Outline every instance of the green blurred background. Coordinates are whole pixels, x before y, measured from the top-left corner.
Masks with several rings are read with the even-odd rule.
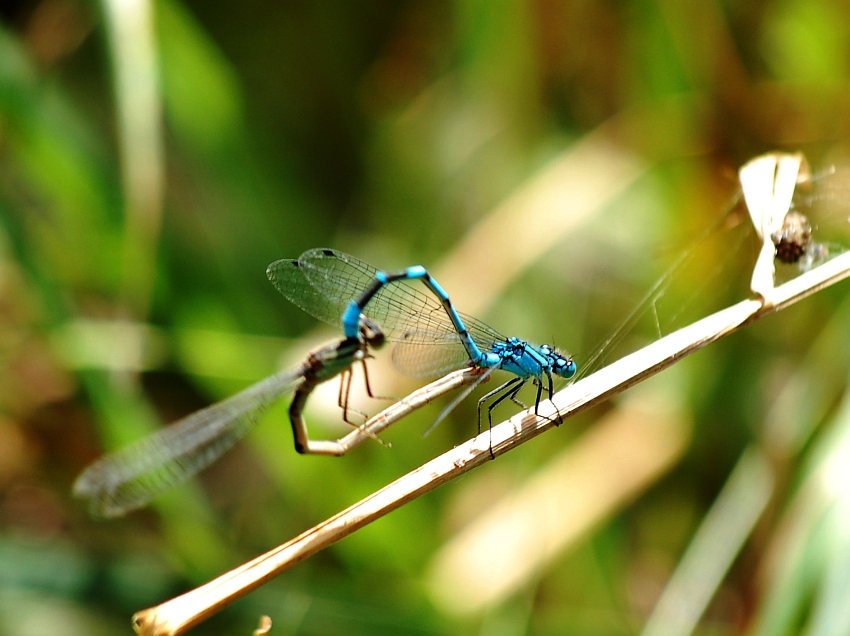
[[[469,399],[428,438],[420,435],[440,410],[430,406],[385,434],[393,449],[367,443],[344,458],[301,457],[294,453],[283,400],[242,445],[199,479],[120,521],[94,521],[69,494],[75,476],[93,459],[302,358],[311,347],[336,336],[278,296],[263,274],[268,263],[320,245],[343,249],[385,269],[421,262],[434,271],[460,308],[509,333],[558,344],[573,353],[580,369],[668,267],[735,199],[737,167],[770,150],[804,150],[816,170],[845,157],[850,124],[850,7],[827,0],[778,0],[758,3],[638,1],[221,3],[169,0],[4,1],[0,26],[0,635],[129,633],[129,617],[283,542],[475,433],[475,399]],[[844,390],[850,356],[843,284],[722,340],[645,384],[387,517],[291,570],[195,630],[199,634],[249,634],[262,613],[273,618],[272,634],[686,634],[748,634],[850,634],[850,532],[850,419]],[[625,352],[745,296],[752,246],[741,225],[706,244],[620,346]],[[343,433],[333,386],[313,398],[308,415],[315,438]],[[477,533],[509,527],[507,502],[533,502],[530,531],[489,544]],[[418,386],[383,366],[376,391],[397,396]]]

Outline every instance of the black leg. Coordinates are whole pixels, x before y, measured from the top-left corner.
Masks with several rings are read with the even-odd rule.
[[[368,416],[363,412],[355,408],[349,406],[349,401],[351,385],[353,380],[353,374],[349,368],[341,373],[340,388],[338,398],[338,406],[342,409],[343,417],[343,421],[353,427],[359,428],[363,425],[350,421],[349,416],[349,411],[353,412],[363,418],[364,422],[368,420]]]
[[[511,392],[510,397],[511,401],[523,409],[527,409],[529,407],[516,397],[519,390],[525,384],[521,384],[517,390]]]
[[[361,362],[363,370],[364,378],[364,382],[367,394],[370,398],[374,399],[375,397],[371,389],[366,361],[364,358]]]
[[[535,415],[539,415],[538,409],[542,394],[543,388],[543,383],[538,381],[538,388],[535,405]],[[547,384],[546,391],[551,399],[554,393],[553,386],[553,381],[551,373],[547,371]],[[544,416],[548,420],[556,426],[560,425],[562,421],[559,414],[558,419],[554,419]]]
[[[483,403],[502,392],[506,391],[505,396],[500,396],[493,406],[494,406],[503,400],[509,394],[508,390],[516,384],[521,382],[520,386],[524,383],[524,379],[517,376],[484,395],[478,402],[478,434],[481,434],[481,408]],[[492,410],[492,405],[488,410]]]
[[[489,444],[489,451],[492,459],[495,458],[492,448],[492,412],[500,403],[509,398],[512,401],[520,405],[524,408],[528,408],[516,399],[516,395],[522,388],[527,380],[520,378],[517,379],[522,380],[513,388],[495,400],[488,407],[487,413],[488,417],[488,429],[490,437]]]
[[[501,392],[503,393],[497,398],[487,407],[488,425],[488,430],[490,433],[489,452],[492,460],[495,458],[492,448],[492,410],[507,398],[515,401],[515,396],[525,383],[527,379],[517,376],[487,394],[480,399],[478,403],[478,432],[481,433],[481,406],[487,400]]]
[[[392,401],[398,401],[399,398],[383,396],[377,396],[373,394],[371,387],[367,367],[366,360],[365,358],[361,361],[363,370],[365,387],[367,393],[370,398],[374,399]],[[370,354],[369,358],[373,357]]]
[[[553,382],[551,372],[547,372],[548,381],[548,385],[549,399],[551,400],[554,394],[553,386]],[[560,415],[560,411],[555,411],[559,414],[554,422],[555,426],[560,426],[563,421]]]
[[[350,368],[341,373],[340,387],[338,398],[338,406],[342,409],[344,422],[364,433],[364,434],[385,446],[389,445],[376,435],[364,429],[364,425],[369,419],[367,414],[348,405],[351,386],[353,379],[353,374]],[[363,418],[363,423],[359,424],[349,420],[348,415],[349,411],[353,412]],[[299,409],[303,407],[306,401],[306,397],[300,401]],[[369,397],[374,397],[370,392]],[[368,391],[368,379],[367,381],[367,393]],[[293,428],[296,424],[293,420]],[[290,409],[290,416],[292,413],[292,409]],[[300,418],[300,409],[298,414]]]
[[[352,377],[350,369],[347,369],[341,373],[338,397],[338,406],[342,409],[344,422],[350,423],[348,419],[348,403]]]
[[[492,421],[491,412],[498,404],[508,398],[513,402],[523,408],[529,408],[516,398],[516,396],[523,387],[525,383],[524,381],[520,383],[508,393],[492,403],[488,408],[488,423],[491,430],[492,428]]]
[[[543,389],[543,385],[542,382],[537,381],[537,391],[536,395],[534,411],[535,415],[539,415],[538,411]],[[550,392],[550,398],[551,396],[551,390]]]

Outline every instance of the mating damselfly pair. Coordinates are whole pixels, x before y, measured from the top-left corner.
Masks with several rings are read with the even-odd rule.
[[[536,385],[535,413],[544,392],[553,395],[553,376],[570,379],[577,369],[572,359],[548,345],[536,346],[514,337],[505,337],[478,320],[457,312],[446,293],[421,265],[393,273],[382,272],[351,256],[328,248],[309,250],[297,259],[276,261],[267,268],[268,278],[286,298],[316,318],[343,327],[344,338],[311,352],[300,365],[269,377],[227,399],[192,414],[133,445],[96,461],[80,475],[73,488],[76,495],[88,501],[91,512],[97,516],[116,517],[148,503],[152,498],[186,480],[216,460],[247,434],[270,404],[289,392],[295,392],[289,411],[297,452],[340,456],[356,444],[439,395],[465,384],[469,387],[437,417],[437,423],[478,384],[487,380],[494,370],[506,370],[515,376],[479,400],[479,425],[485,403],[488,425],[492,425],[492,410],[507,398],[526,408],[517,398],[518,391],[531,379]],[[395,366],[410,377],[444,377],[410,395],[360,427],[349,419],[348,397],[353,364],[362,363],[368,395],[372,396],[365,361],[387,340],[397,342],[393,354]],[[308,397],[317,385],[341,375],[339,402],[344,421],[355,426],[355,435],[337,440],[310,441],[302,413]],[[430,294],[406,284],[421,280]]]
[[[517,338],[505,338],[486,325],[455,310],[446,292],[419,266],[394,273],[382,273],[351,256],[329,249],[314,249],[297,259],[276,261],[267,269],[270,280],[284,296],[313,316],[336,326],[342,323],[345,337],[310,354],[300,365],[270,377],[221,402],[193,414],[130,447],[97,461],[78,478],[74,492],[88,500],[92,511],[99,516],[116,516],[141,506],[160,493],[185,480],[220,457],[252,428],[262,412],[285,393],[295,391],[289,413],[298,452],[340,455],[432,398],[466,384],[468,388],[438,416],[437,421],[496,369],[510,371],[515,377],[479,400],[479,427],[484,403],[489,426],[493,407],[508,399],[518,404],[518,390],[531,379],[537,386],[535,412],[544,392],[551,396],[554,376],[570,379],[577,372],[574,361],[547,345],[535,347]],[[414,377],[448,376],[410,395],[338,441],[310,441],[301,414],[307,398],[318,384],[342,375],[339,403],[347,422],[351,366],[367,360],[387,339],[396,343],[392,357],[399,371]],[[789,228],[782,224],[793,206],[795,213],[817,199],[801,187],[794,202],[783,194],[798,192],[786,182],[802,183],[799,160],[796,174],[789,178],[779,162],[760,164],[760,182],[749,186],[744,182],[744,194],[760,235],[768,231],[775,245],[770,250],[770,266],[777,248],[781,256],[790,249],[790,260],[803,261],[823,258],[828,248],[811,241],[812,228],[795,216]],[[616,332],[622,332],[636,312],[661,296],[667,273]],[[431,293],[411,286],[420,280]],[[592,366],[601,354],[590,355],[587,367]],[[598,350],[606,349],[617,333]],[[772,219],[759,225],[765,214]]]

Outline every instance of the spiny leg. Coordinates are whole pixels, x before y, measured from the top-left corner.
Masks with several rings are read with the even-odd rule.
[[[553,379],[551,372],[547,371],[546,373],[548,381],[548,386],[549,400],[551,401],[554,395]],[[556,410],[557,416],[556,420],[553,420],[554,425],[559,427],[563,420],[561,417],[560,412],[553,404],[553,406]],[[538,406],[539,404],[539,395],[538,393]]]
[[[535,378],[535,383],[537,386],[537,394],[536,396],[534,412],[536,416],[541,417],[539,413],[539,406],[544,388],[541,380]],[[553,381],[551,373],[547,371],[546,373],[547,377],[547,386],[545,389],[549,396],[550,401],[554,393],[553,386]],[[559,414],[556,420],[545,416],[541,416],[554,424],[555,426],[559,426],[563,422]]]
[[[348,404],[351,382],[351,374],[349,368],[341,372],[337,403],[342,412],[344,422],[351,424],[348,419]]]
[[[510,397],[511,401],[523,409],[527,409],[529,407],[528,406],[516,397],[518,392],[518,388],[517,390],[512,392]],[[522,385],[520,385],[520,389]]]
[[[517,393],[525,383],[526,379],[521,377],[517,376],[487,394],[480,399],[478,403],[478,431],[480,436],[481,428],[481,405],[487,400],[500,392],[504,392],[493,403],[489,405],[487,410],[488,422],[488,429],[490,437],[488,448],[491,459],[496,459],[492,449],[492,411],[496,406],[509,397],[514,400]]]
[[[372,439],[380,443],[386,447],[390,446],[376,435],[365,428],[365,425],[369,418],[366,413],[349,406],[349,402],[351,386],[353,379],[353,373],[350,368],[345,370],[341,373],[339,393],[338,394],[338,406],[343,410],[343,421]],[[348,413],[349,409],[364,418],[364,422],[360,424],[352,422],[348,418]],[[368,378],[366,374],[366,385],[369,396],[374,398],[369,387]],[[363,362],[364,373],[366,373],[365,359]]]
[[[527,408],[515,397],[527,381],[523,378],[518,378],[521,380],[515,387],[498,398],[488,407],[488,427],[490,439],[489,442],[489,450],[491,458],[495,458],[492,448],[492,413],[493,409],[506,399],[508,398],[513,402],[519,405],[523,408]]]
[[[490,412],[494,406],[504,400],[510,393],[509,389],[519,382],[521,387],[525,380],[518,376],[516,376],[493,390],[489,392],[479,399],[478,404],[478,434],[481,434],[481,412],[482,404],[496,395],[505,391],[505,394],[499,397],[497,401],[488,408],[488,417]]]
[[[367,366],[366,362],[367,358],[374,358],[370,355],[366,355],[361,361],[364,377],[365,388],[368,396],[373,399],[397,402],[401,398],[385,396],[378,396],[374,394],[371,388],[370,383]]]
[[[349,407],[350,392],[353,379],[353,374],[350,368],[341,372],[340,379],[340,383],[338,397],[338,407],[342,410],[343,416],[343,421],[353,427],[359,429],[361,425],[350,420],[348,416],[349,410],[364,418],[364,422],[368,420],[367,414],[353,407]],[[373,397],[369,391],[367,382],[367,391],[371,397]]]
[[[534,380],[537,387],[536,398],[535,400],[534,413],[539,416],[539,412],[538,411],[543,389],[543,383],[538,380]],[[550,398],[551,396],[551,390],[550,392]]]
[[[488,406],[488,425],[491,430],[492,428],[492,410],[503,401],[508,398],[513,402],[525,408],[527,408],[523,403],[516,399],[516,396],[525,384],[525,379],[520,378],[522,381],[515,387],[504,395],[500,397]]]

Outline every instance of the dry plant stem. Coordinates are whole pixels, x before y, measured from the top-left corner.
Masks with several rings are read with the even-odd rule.
[[[846,253],[772,290],[772,304],[767,306],[760,300],[746,300],[718,312],[669,335],[589,376],[557,393],[550,402],[540,403],[540,417],[527,411],[519,414],[425,464],[373,494],[279,547],[229,572],[202,586],[153,608],[138,612],[134,617],[134,626],[139,634],[163,636],[180,634],[250,591],[304,559],[393,510],[536,436],[554,426],[554,417],[564,418],[584,410],[662,370],[689,354],[759,318],[774,312],[808,296],[822,288],[850,276],[850,253]]]
[[[467,386],[479,381],[487,382],[490,378],[480,379],[484,370],[477,368],[467,368],[452,372],[407,396],[373,417],[363,425],[357,427],[348,434],[336,441],[345,453],[366,441],[374,438],[392,424],[437,398],[462,386]]]

